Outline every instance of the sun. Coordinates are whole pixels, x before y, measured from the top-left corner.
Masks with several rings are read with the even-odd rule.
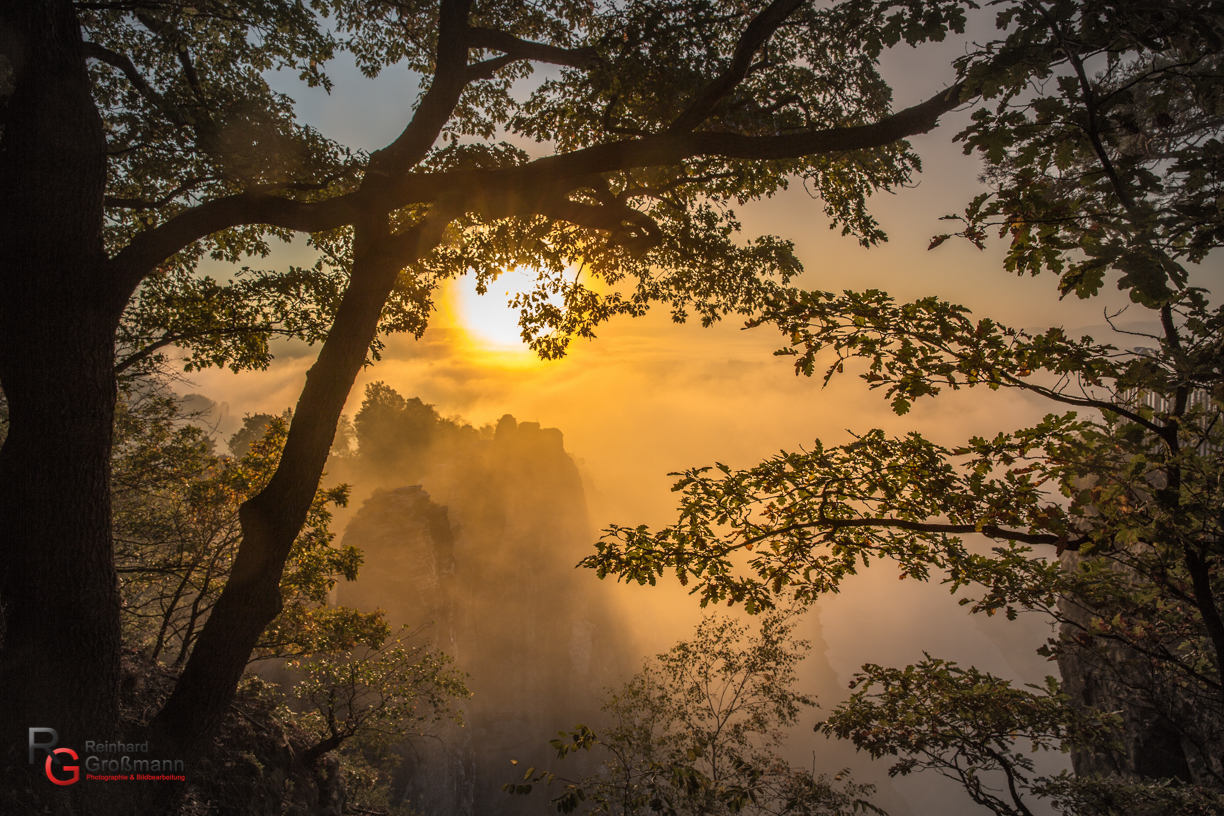
[[[502,273],[496,280],[490,282],[484,295],[477,294],[474,275],[467,275],[449,283],[444,301],[451,320],[462,331],[466,346],[487,363],[504,368],[533,368],[544,364],[522,339],[522,330],[518,323],[519,311],[508,305],[515,295],[531,291],[536,278],[535,270],[516,268]]]
[[[521,329],[518,324],[519,313],[507,304],[516,295],[530,291],[532,281],[523,270],[515,269],[503,273],[494,281],[490,282],[486,295],[477,294],[475,277],[470,275],[460,278],[454,282],[451,293],[458,319],[463,329],[481,345],[501,351],[528,350],[521,336]]]
[[[547,366],[560,361],[542,359],[524,343],[519,322],[520,312],[508,304],[518,295],[527,294],[535,290],[541,273],[534,268],[516,267],[503,272],[488,284],[486,294],[477,293],[475,275],[471,274],[448,281],[439,300],[441,326],[459,330],[458,344],[453,348],[467,356],[479,358],[484,364],[502,368],[520,369]],[[584,273],[582,265],[567,267],[563,274],[574,284]],[[604,292],[600,282],[587,275],[581,285],[598,294]],[[553,305],[564,310],[565,304],[561,293],[551,293],[546,298]],[[571,347],[564,359],[572,358],[577,350]]]

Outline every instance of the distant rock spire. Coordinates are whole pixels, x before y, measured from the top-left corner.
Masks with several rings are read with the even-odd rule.
[[[425,485],[375,492],[349,524],[343,542],[361,547],[366,557],[358,581],[339,587],[339,603],[364,609],[383,608],[392,623],[416,626],[433,621],[430,632],[437,646],[454,656],[475,695],[466,706],[466,728],[447,728],[441,738],[410,747],[396,792],[398,800],[424,813],[491,816],[536,813],[540,804],[528,797],[507,797],[500,786],[520,776],[509,760],[542,767],[550,759],[549,738],[597,715],[603,690],[629,668],[623,634],[607,599],[610,590],[589,571],[572,568],[593,543],[581,478],[574,460],[564,451],[562,433],[506,415],[499,420],[492,442],[472,443],[438,464],[424,478]],[[583,774],[585,757],[568,763],[567,772]]]

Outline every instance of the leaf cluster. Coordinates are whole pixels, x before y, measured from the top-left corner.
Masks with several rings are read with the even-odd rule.
[[[427,733],[430,728],[449,718],[462,726],[462,713],[455,704],[470,697],[464,674],[454,669],[452,658],[424,643],[411,643],[417,633],[404,628],[396,635],[374,646],[341,654],[331,654],[290,662],[289,668],[300,673],[300,680],[293,686],[292,694],[307,710],[297,720],[318,739],[310,754],[316,755],[345,746],[346,751],[358,750],[367,754],[384,754],[410,736]]]
[[[843,444],[778,455],[754,467],[737,471],[723,464],[678,473],[679,521],[662,529],[611,527],[584,565],[624,579],[650,584],[670,570],[705,603],[724,601],[758,612],[789,596],[810,603],[861,568],[881,559],[895,564],[902,579],[941,580],[977,613],[1038,611],[1063,624],[1059,634],[1041,652],[1096,672],[1131,709],[1158,712],[1202,760],[1200,774],[1218,780],[1224,701],[1220,667],[1224,659],[1224,539],[1221,464],[1220,317],[1196,292],[1162,310],[1163,334],[1144,338],[1155,345],[1126,351],[1054,330],[1039,334],[1017,331],[933,299],[900,305],[878,292],[789,298],[774,314],[794,343],[785,352],[801,355],[799,373],[814,374],[818,357],[832,351],[826,381],[859,356],[867,361],[861,376],[871,387],[885,388],[898,414],[908,411],[911,401],[947,389],[978,387],[1032,394],[1077,411],[1050,414],[1034,426],[945,448],[913,432],[896,438],[874,430]],[[865,676],[894,689],[921,688],[857,713],[880,718],[871,734],[906,757],[929,749],[878,723],[944,728],[954,718],[1008,712],[1007,698],[949,696],[955,684],[991,686],[977,674],[930,661],[901,671],[867,666]],[[973,797],[986,797],[974,769],[1003,766],[975,756],[945,771],[958,775]],[[1077,750],[1107,754],[1117,749],[1082,747],[1063,734],[1047,737]],[[999,813],[1024,813],[1019,804],[991,800]],[[946,736],[976,733],[961,721]],[[1054,796],[1053,789],[1033,784],[1033,795]],[[858,730],[856,739],[867,747],[869,731]],[[1014,772],[1024,772],[1024,763],[1009,759]]]
[[[1223,231],[1216,203],[1221,191],[1221,114],[1224,110],[1224,75],[1220,74],[1224,8],[1219,3],[1182,0],[1158,3],[1069,0],[1039,0],[1035,2],[996,2],[999,28],[1008,34],[957,61],[961,76],[994,104],[974,110],[972,124],[956,137],[984,159],[990,190],[976,197],[957,220],[963,235],[981,247],[992,227],[1010,242],[1005,267],[1017,274],[1055,273],[1062,293],[1088,297],[1099,291],[1108,272],[1118,274],[1117,285],[1138,302],[1154,306],[1168,301],[1187,284],[1186,263],[1198,263],[1220,243]]]
[[[1075,746],[1108,746],[1116,740],[1121,718],[1116,714],[1074,709],[1054,677],[1047,677],[1045,685],[1020,688],[972,667],[967,668],[928,656],[920,663],[896,670],[868,663],[850,682],[856,692],[816,729],[850,742],[876,759],[890,755],[899,758],[889,769],[890,777],[931,770],[959,782],[975,802],[999,816],[1032,816],[1027,804],[1048,780],[1034,778],[1035,766],[1030,754]],[[1020,752],[1018,742],[1028,743],[1029,753]]]

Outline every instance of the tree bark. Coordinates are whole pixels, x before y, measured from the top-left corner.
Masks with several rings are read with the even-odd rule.
[[[107,171],[102,123],[92,100],[78,22],[70,2],[5,0],[0,3],[0,49],[13,71],[13,93],[0,108],[0,382],[9,403],[10,427],[0,455],[0,604],[4,623],[0,662],[0,744],[13,762],[26,766],[26,728],[36,726],[56,728],[65,746],[117,733],[120,646],[119,601],[110,527],[109,467],[116,388],[112,371],[115,332],[124,303],[104,273],[103,198]]]
[[[332,328],[300,394],[279,466],[266,488],[246,502],[240,510],[243,538],[228,581],[201,632],[171,697],[153,721],[154,739],[189,758],[196,756],[224,716],[260,634],[282,609],[279,585],[288,554],[304,522],[322,474],[340,416],[358,372],[364,364],[383,307],[402,267],[438,242],[444,223],[428,219],[402,236],[389,236],[386,215],[357,226],[352,277]]]
[[[280,462],[268,485],[239,509],[243,538],[228,580],[203,629],[171,696],[152,724],[154,741],[172,746],[188,759],[197,755],[224,716],[259,636],[281,611],[280,581],[289,552],[304,522],[320,480],[341,412],[376,334],[379,317],[400,271],[427,253],[441,240],[454,202],[436,203],[422,222],[398,235],[391,235],[388,208],[368,211],[355,222],[353,263],[348,286],[331,329],[299,397]],[[445,0],[440,7],[438,67],[433,83],[404,132],[387,148],[373,155],[361,192],[382,187],[424,157],[457,103],[463,88],[467,51],[464,30],[470,0]]]

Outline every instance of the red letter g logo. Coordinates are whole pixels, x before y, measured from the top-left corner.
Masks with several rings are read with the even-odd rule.
[[[71,771],[71,778],[66,780],[57,779],[52,772],[52,767],[53,757],[48,755],[45,762],[45,771],[48,779],[55,784],[63,786],[73,784],[79,781],[79,766],[70,766],[64,765],[62,770]],[[56,754],[66,753],[70,755],[73,760],[78,760],[78,756],[71,748],[55,748],[51,753]]]

